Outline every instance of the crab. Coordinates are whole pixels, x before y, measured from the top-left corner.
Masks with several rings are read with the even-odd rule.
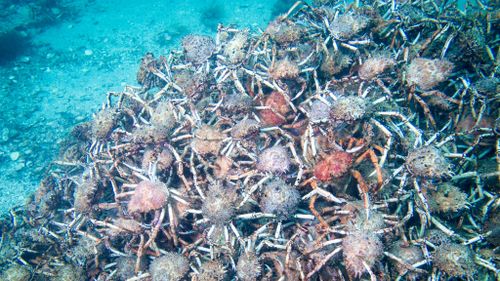
[[[382,170],[378,163],[378,159],[374,151],[369,148],[363,152],[359,153],[363,147],[359,139],[357,142],[358,145],[353,147],[356,143],[356,141],[351,141],[348,145],[345,150],[340,146],[336,144],[338,150],[332,151],[329,155],[325,156],[323,160],[317,163],[314,169],[314,178],[311,183],[314,189],[317,188],[316,180],[327,182],[345,175],[350,174],[354,177],[358,184],[358,188],[365,205],[366,214],[369,218],[369,194],[370,190],[376,191],[382,187],[383,183],[383,177]],[[364,159],[369,159],[375,170],[377,180],[376,187],[372,188],[367,184],[362,175],[355,167],[361,163]]]
[[[318,228],[310,228],[305,234],[309,233],[309,235],[303,235],[299,236],[302,254],[306,256],[314,262],[311,269],[307,273],[304,279],[309,280],[318,273],[333,258],[343,252],[344,260],[344,264],[350,276],[359,277],[365,273],[370,275],[371,280],[376,280],[375,275],[372,270],[377,260],[381,259],[382,255],[381,249],[382,245],[381,237],[384,235],[391,235],[392,231],[401,225],[397,217],[385,215],[376,211],[372,213],[371,219],[367,220],[367,217],[360,210],[362,204],[358,204],[349,202],[344,207],[346,211],[348,206],[352,206],[349,211],[339,214],[344,222],[338,226],[323,228],[318,233]],[[333,274],[331,270],[324,273],[326,273]],[[342,239],[337,237],[342,235]],[[358,254],[363,251],[363,255]]]
[[[177,228],[179,224],[179,217],[182,216],[190,204],[186,199],[186,195],[175,189],[166,187],[169,185],[172,178],[172,169],[170,175],[170,176],[164,185],[163,190],[166,194],[166,205],[160,209],[162,210],[155,210],[153,219],[149,225],[150,229],[148,233],[149,239],[144,241],[142,246],[142,250],[152,247],[153,251],[155,248],[155,240],[160,231],[173,238],[174,244],[178,243],[176,227]],[[147,172],[147,176],[143,174],[145,172],[141,169],[124,163],[128,168],[132,170],[135,176],[140,180],[155,183],[160,183],[160,182],[156,175],[156,163],[151,163]],[[129,207],[131,206],[135,193],[133,192],[122,192],[116,196],[121,199],[132,194],[132,198],[129,202]],[[168,216],[169,230],[168,234],[163,228],[163,223],[165,216]],[[128,184],[124,183],[121,187],[123,189],[137,187],[137,184]],[[159,195],[155,195],[157,198]],[[140,203],[140,201],[134,204]]]
[[[230,134],[230,136],[225,147],[221,151],[222,155],[230,156],[234,148],[237,147],[241,150],[250,149],[251,152],[256,151],[256,143],[255,138],[260,135],[261,124],[257,121],[253,119],[249,118],[244,118],[236,123],[236,124],[226,131]],[[256,157],[252,157],[251,153],[248,152],[245,154],[255,159]]]
[[[243,95],[248,95],[240,79],[238,71],[241,66],[248,58],[250,54],[247,46],[252,45],[251,39],[248,35],[248,31],[244,31],[226,27],[219,25],[216,37],[217,49],[217,59],[215,68],[213,70],[217,87],[221,89],[226,80],[230,80],[238,92]],[[226,39],[231,35],[231,40]]]

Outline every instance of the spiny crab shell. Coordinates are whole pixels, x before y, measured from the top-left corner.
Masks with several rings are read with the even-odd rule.
[[[266,99],[264,105],[270,109],[265,109],[260,112],[260,117],[262,121],[265,125],[272,126],[276,126],[284,124],[287,121],[286,116],[291,110],[291,109],[286,98],[285,98],[283,93],[276,92],[272,92]]]
[[[351,168],[353,163],[353,159],[352,155],[346,152],[342,151],[334,151],[317,164],[314,169],[314,175],[318,180],[323,181],[329,181],[334,178],[337,178],[342,176]]]

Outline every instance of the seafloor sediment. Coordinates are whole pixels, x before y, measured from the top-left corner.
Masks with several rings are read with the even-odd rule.
[[[157,58],[150,52],[143,57],[136,76],[141,87],[128,86],[122,91],[109,93],[107,102],[91,121],[75,126],[61,158],[55,161],[29,204],[13,210],[2,221],[0,260],[3,280],[402,280],[496,280],[499,276],[498,267],[499,208],[498,192],[500,172],[498,106],[498,8],[493,1],[458,11],[455,2],[395,2],[369,1],[346,6],[343,2],[320,1],[313,7],[298,1],[288,12],[274,19],[261,34],[220,25],[215,38],[193,34],[182,39],[182,49]]]

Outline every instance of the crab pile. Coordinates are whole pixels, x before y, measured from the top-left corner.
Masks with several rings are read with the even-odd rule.
[[[4,280],[308,280],[495,280],[498,276],[500,148],[498,80],[499,18],[493,2],[459,11],[455,2],[369,1],[348,6],[341,1],[328,1],[312,6],[299,2],[269,24],[265,31],[256,34],[220,25],[215,38],[191,34],[182,41],[183,49],[158,58],[149,53],[143,58],[137,77],[141,87],[128,86],[121,92],[109,92],[107,102],[91,121],[78,126],[31,201],[25,207],[12,210],[10,219],[2,221],[1,262]]]

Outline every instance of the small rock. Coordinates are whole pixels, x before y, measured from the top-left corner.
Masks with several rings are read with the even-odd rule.
[[[7,128],[3,128],[1,134],[0,141],[3,142],[7,142],[9,140],[10,136],[10,130]]]
[[[14,152],[10,153],[10,159],[13,161],[15,161],[19,159],[20,155],[20,153],[16,151],[17,152]]]
[[[23,161],[18,161],[20,162],[16,162],[16,163],[13,168],[14,168],[15,171],[19,171],[23,169],[24,167],[25,169],[25,162]]]
[[[86,55],[84,56],[89,56],[93,55],[93,51],[89,49],[87,49],[88,50],[85,50],[84,54]]]
[[[169,41],[173,38],[172,37],[170,34],[166,33],[164,35],[163,33],[163,38],[165,41]]]

